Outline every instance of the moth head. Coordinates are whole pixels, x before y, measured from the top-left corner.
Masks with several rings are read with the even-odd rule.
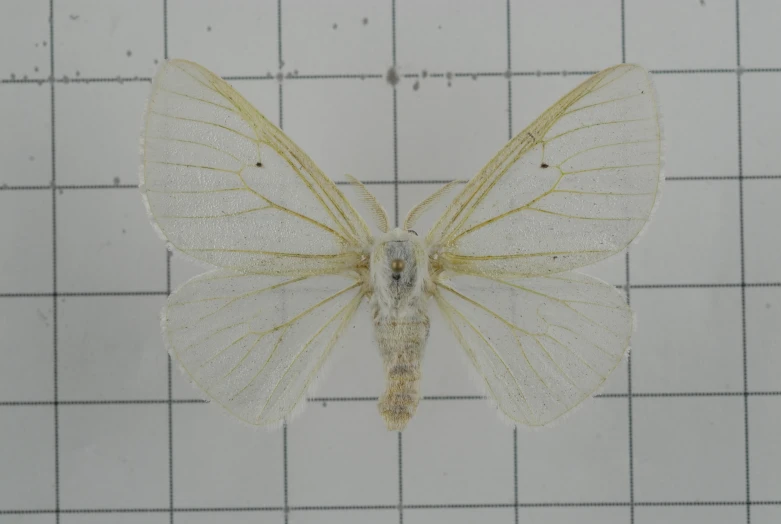
[[[392,278],[397,281],[400,280],[402,272],[404,271],[406,264],[405,260],[402,258],[396,258],[391,260],[390,267],[391,265]]]

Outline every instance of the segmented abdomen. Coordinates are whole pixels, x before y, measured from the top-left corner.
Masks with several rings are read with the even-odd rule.
[[[415,315],[402,318],[384,318],[376,314],[374,320],[376,336],[384,362],[386,375],[386,390],[380,398],[378,406],[389,430],[402,430],[416,411],[420,398],[419,388],[421,359],[429,331],[429,320],[425,312],[419,311]]]

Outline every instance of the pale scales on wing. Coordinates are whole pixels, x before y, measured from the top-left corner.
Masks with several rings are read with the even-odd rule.
[[[428,306],[436,303],[478,374],[483,387],[506,419],[529,426],[545,425],[573,409],[597,390],[627,352],[633,316],[615,287],[571,270],[623,251],[649,220],[661,183],[661,138],[655,92],[647,72],[636,65],[621,65],[599,72],[567,94],[506,145],[474,178],[462,187],[425,237],[409,230],[417,219],[456,184],[446,186],[410,211],[403,229],[390,229],[385,211],[362,184],[352,181],[381,233],[376,237],[335,184],[293,142],[220,78],[194,63],[175,59],[164,64],[154,81],[143,138],[143,165],[140,187],[153,223],[173,248],[216,268],[189,281],[172,294],[163,312],[163,331],[168,349],[194,383],[211,399],[248,424],[276,427],[302,407],[335,344],[361,304],[369,304],[388,383],[378,405],[389,429],[403,430],[418,405],[421,362],[429,330]]]

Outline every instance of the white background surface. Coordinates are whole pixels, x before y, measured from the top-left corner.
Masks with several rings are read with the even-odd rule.
[[[226,0],[1,0],[0,5],[0,507],[0,523],[398,523],[781,523],[781,327],[781,104],[781,3],[773,0],[493,0],[489,1],[423,0]],[[404,435],[386,432],[374,403],[382,388],[382,372],[365,313],[337,353],[316,397],[284,432],[249,431],[203,403],[167,360],[159,330],[158,313],[170,289],[203,270],[167,253],[148,222],[137,188],[138,134],[151,77],[165,56],[192,59],[220,74],[278,124],[337,181],[348,172],[369,183],[394,218],[445,180],[471,177],[507,139],[590,73],[622,61],[638,62],[655,72],[668,142],[666,187],[654,223],[629,256],[619,255],[586,271],[628,289],[638,320],[631,362],[617,369],[602,394],[553,429],[534,432],[504,426],[472,385],[455,339],[435,324],[424,366],[423,402]],[[394,64],[403,78],[394,88],[384,77]]]

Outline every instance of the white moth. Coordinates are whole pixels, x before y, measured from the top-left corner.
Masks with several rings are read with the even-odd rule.
[[[509,142],[458,194],[424,237],[410,230],[421,214],[454,185],[450,184],[412,209],[401,228],[391,228],[385,211],[363,185],[352,179],[381,233],[375,236],[335,184],[285,134],[267,120],[227,83],[195,63],[174,59],[164,64],[154,81],[143,139],[143,168],[140,187],[153,223],[173,248],[217,268],[189,281],[173,293],[163,311],[163,335],[171,353],[194,383],[229,412],[251,425],[278,426],[302,406],[335,343],[361,304],[369,304],[386,375],[386,387],[378,406],[389,430],[402,430],[416,411],[420,398],[421,362],[429,331],[429,307],[437,306],[477,372],[485,390],[504,417],[518,424],[541,427],[570,411],[598,389],[627,352],[634,319],[619,290],[595,278],[571,271],[623,251],[649,220],[661,185],[661,136],[655,92],[647,71],[635,65],[617,65],[588,78]]]

